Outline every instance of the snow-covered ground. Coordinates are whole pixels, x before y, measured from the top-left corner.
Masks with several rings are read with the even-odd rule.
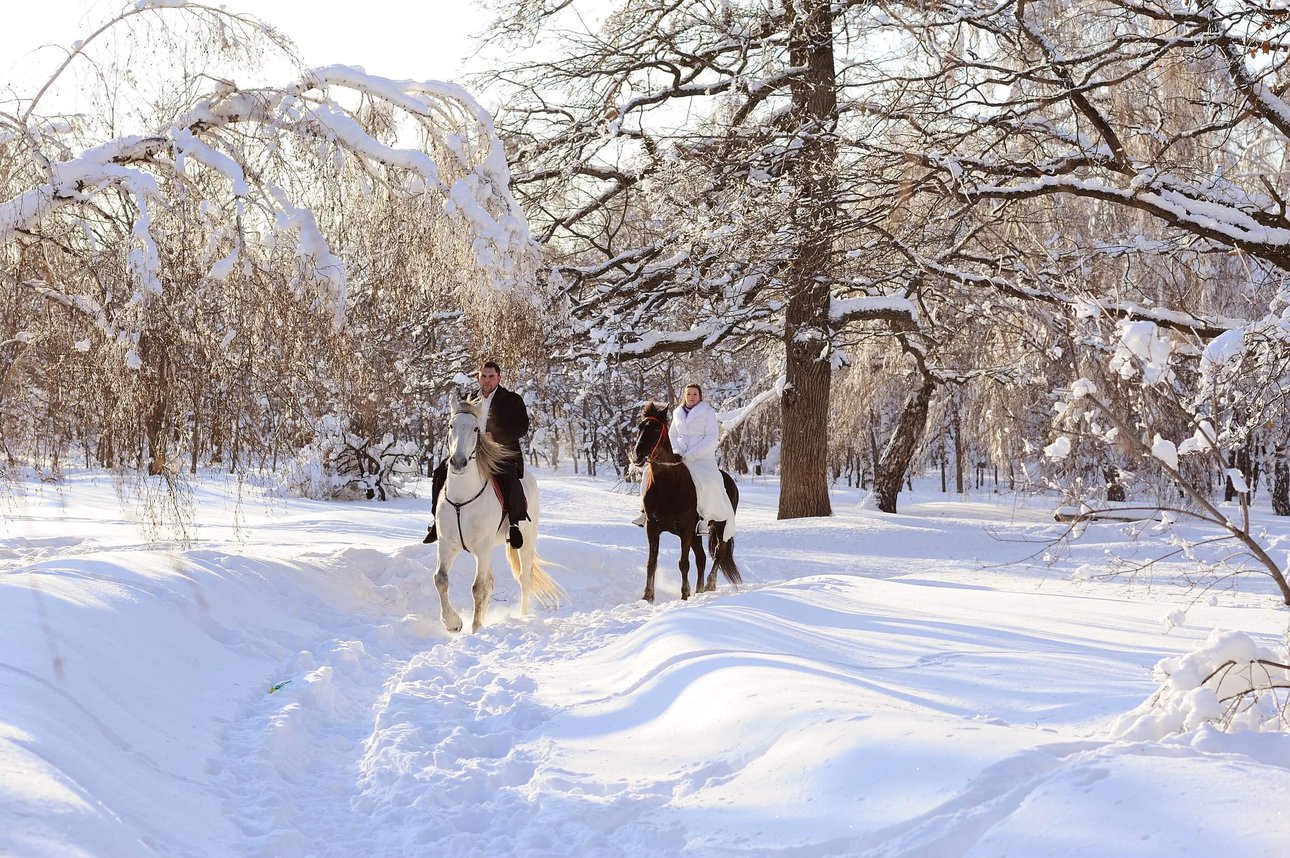
[[[675,539],[665,536],[656,606],[643,603],[644,532],[628,524],[637,500],[606,481],[544,472],[540,553],[570,597],[560,609],[519,618],[517,588],[501,563],[489,623],[480,633],[451,636],[441,627],[433,582],[435,547],[422,545],[427,501],[336,503],[272,499],[214,476],[194,486],[189,547],[158,546],[148,502],[121,502],[109,476],[76,474],[60,485],[21,484],[0,500],[0,854],[20,856],[660,856],[669,855],[884,856],[1283,856],[1290,852],[1290,734],[1199,731],[1127,741],[1116,724],[1158,690],[1152,666],[1202,645],[1214,629],[1243,631],[1269,647],[1283,641],[1288,614],[1263,578],[1207,592],[1159,574],[1103,579],[1108,549],[1149,553],[1125,542],[1124,525],[1098,524],[1052,565],[1027,560],[1053,530],[1050,501],[985,495],[962,501],[924,492],[903,497],[900,516],[860,508],[856,491],[837,490],[834,518],[776,522],[774,482],[745,481],[736,552],[747,585],[680,602]],[[470,557],[453,568],[454,601],[464,612],[470,600]]]

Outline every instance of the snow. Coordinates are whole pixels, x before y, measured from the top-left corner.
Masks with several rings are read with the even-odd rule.
[[[1173,344],[1162,336],[1156,324],[1150,321],[1118,322],[1119,339],[1115,354],[1109,363],[1110,369],[1119,373],[1124,379],[1131,379],[1141,373],[1144,384],[1154,384],[1166,379],[1171,371],[1169,361],[1173,348]]]
[[[1185,455],[1191,453],[1201,453],[1209,451],[1214,447],[1217,437],[1214,427],[1210,421],[1202,419],[1192,437],[1184,439],[1177,447],[1177,455]]]
[[[1089,523],[1085,538],[1050,566],[1027,563],[1039,540],[1052,535],[1051,500],[984,494],[963,501],[924,491],[903,494],[900,516],[860,509],[858,490],[835,489],[833,518],[777,521],[775,481],[741,479],[743,530],[735,549],[747,585],[680,602],[675,540],[664,539],[656,605],[641,603],[645,539],[629,522],[639,498],[607,481],[539,470],[543,499],[538,551],[571,598],[559,609],[519,618],[515,581],[500,575],[488,624],[479,634],[450,636],[438,622],[434,546],[422,545],[427,500],[343,503],[281,498],[223,475],[201,477],[179,499],[194,511],[187,544],[153,541],[166,496],[151,490],[119,501],[120,482],[102,474],[72,473],[61,483],[17,482],[0,495],[5,517],[0,546],[0,854],[53,856],[806,855],[1282,856],[1290,830],[1290,735],[1250,723],[1229,734],[1210,726],[1217,691],[1202,680],[1225,659],[1278,656],[1287,618],[1266,578],[1241,578],[1207,594],[1186,583],[1192,567],[1165,564],[1131,578],[1110,576],[1105,552],[1130,545],[1119,524]],[[469,604],[469,561],[453,569],[453,604]],[[1256,525],[1275,529],[1274,518],[1256,508]]]
[[[247,197],[249,192],[242,166],[233,158],[212,148],[188,129],[174,126],[169,131],[176,153],[176,172],[183,174],[182,159],[190,154],[201,163],[219,172],[230,182],[232,194],[236,197]]]
[[[1153,438],[1151,449],[1151,456],[1162,462],[1174,472],[1178,471],[1178,449],[1173,442],[1163,438],[1157,433]]]
[[[1072,447],[1071,439],[1065,435],[1061,435],[1043,449],[1043,452],[1046,457],[1054,460],[1061,460],[1067,458],[1070,454]]]
[[[1237,329],[1228,331],[1217,337],[1207,345],[1203,352],[1204,361],[1213,365],[1222,365],[1241,355],[1244,350],[1244,330]]]
[[[211,279],[223,281],[233,272],[239,260],[239,249],[235,248],[213,264],[208,274]]]
[[[1098,392],[1095,384],[1091,380],[1084,378],[1079,378],[1071,385],[1070,398],[1073,401],[1089,396],[1096,396]]]
[[[855,318],[870,318],[901,317],[917,321],[919,316],[916,306],[904,296],[890,295],[886,296],[865,296],[845,299],[831,298],[829,314],[831,320],[838,322]]]

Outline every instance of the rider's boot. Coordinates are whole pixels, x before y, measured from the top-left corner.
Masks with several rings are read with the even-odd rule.
[[[432,522],[428,527],[428,532],[426,536],[423,540],[423,543],[432,543],[436,542],[438,537],[436,525]]]
[[[510,526],[508,536],[508,544],[513,548],[519,550],[523,545],[523,537],[517,524],[513,523]]]

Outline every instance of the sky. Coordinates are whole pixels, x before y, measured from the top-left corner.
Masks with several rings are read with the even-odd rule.
[[[233,11],[250,12],[285,32],[298,46],[307,64],[317,66],[340,64],[364,66],[368,73],[399,79],[456,79],[462,72],[465,58],[474,51],[468,37],[487,25],[489,17],[470,0],[422,0],[413,4],[402,0],[233,0],[220,4]],[[127,4],[120,0],[43,0],[39,2],[6,4],[0,35],[0,73],[6,82],[19,81],[28,70],[53,66],[61,55],[49,48],[32,52],[46,44],[70,45]]]
[[[1107,554],[1168,552],[1165,536],[1130,537],[1124,524],[1094,522],[1063,557],[1027,562],[1056,531],[1050,496],[982,492],[961,498],[936,492],[934,478],[903,494],[899,516],[865,508],[856,489],[834,487],[831,518],[778,521],[776,479],[742,477],[736,557],[744,581],[680,600],[676,538],[662,538],[655,604],[642,601],[646,547],[633,487],[573,473],[566,460],[560,471],[535,467],[541,495],[535,544],[547,573],[568,592],[561,604],[521,616],[516,582],[496,549],[494,597],[480,632],[446,632],[433,579],[438,546],[423,544],[428,486],[385,503],[325,501],[277,495],[219,473],[192,479],[192,544],[147,541],[148,506],[108,473],[66,471],[57,484],[26,478],[0,488],[0,856],[103,858],[311,856],[326,858],[488,855],[492,858],[769,858],[773,856],[1043,856],[1047,858],[1284,858],[1290,838],[1290,734],[1274,710],[1266,730],[1246,717],[1228,734],[1205,721],[1223,710],[1203,680],[1224,657],[1283,656],[1286,611],[1266,577],[1241,577],[1204,590],[1191,563],[1113,576]],[[450,573],[450,604],[469,616],[473,558],[460,554]],[[1265,505],[1257,506],[1255,527],[1277,527]]]

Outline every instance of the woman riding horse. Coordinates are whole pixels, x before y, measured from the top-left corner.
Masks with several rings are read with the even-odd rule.
[[[718,569],[735,587],[741,583],[741,577],[733,556],[733,538],[726,538],[725,526],[731,524],[738,504],[738,490],[733,480],[723,470],[718,472],[731,513],[725,521],[714,521],[709,534],[708,547],[713,556],[713,569],[705,580],[706,557],[701,539],[696,533],[699,517],[696,488],[686,463],[674,450],[669,435],[665,409],[650,402],[645,408],[638,429],[633,459],[638,466],[648,465],[646,490],[643,499],[649,548],[646,582],[643,599],[652,602],[660,536],[662,532],[672,532],[681,539],[681,551],[678,565],[681,575],[683,600],[690,596],[688,555],[693,551],[697,570],[696,592],[715,590]]]

